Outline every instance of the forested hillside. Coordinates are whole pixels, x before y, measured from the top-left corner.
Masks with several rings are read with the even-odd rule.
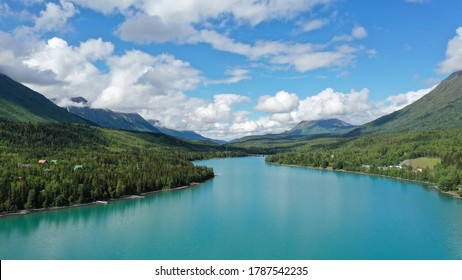
[[[64,109],[59,107],[42,95],[15,81],[5,75],[0,73],[0,118],[18,121],[37,122],[62,122],[85,123],[89,123],[88,121],[68,112]]]
[[[462,128],[452,129],[416,132],[373,136],[345,139],[326,139],[313,141],[291,152],[274,155],[267,158],[267,162],[339,170],[354,171],[372,174],[376,174],[433,183],[444,191],[450,191],[462,195]]]
[[[190,143],[168,136],[160,134],[130,132],[66,123],[23,123],[0,120],[0,212],[14,212],[18,210],[79,204],[153,191],[174,188],[206,180],[214,176],[212,168],[194,166],[189,160],[211,157],[238,155],[231,152],[223,152],[214,147]]]
[[[350,132],[349,136],[391,133],[440,129],[445,128],[453,128],[462,127],[462,71],[454,73],[440,83],[436,88],[420,99],[402,109],[385,116],[381,117]]]

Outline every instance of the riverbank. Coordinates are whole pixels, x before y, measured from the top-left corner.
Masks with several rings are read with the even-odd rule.
[[[341,169],[325,168],[305,166],[301,166],[292,164],[284,164],[268,162],[265,161],[266,164],[271,164],[276,165],[293,167],[310,169],[317,170],[328,171],[348,173],[363,175],[374,176],[403,181],[413,182],[427,185],[430,188],[437,190],[440,194],[453,197],[454,198],[458,199],[462,199],[462,197],[458,193],[449,191],[450,192],[443,191],[439,188],[434,183],[403,178],[384,175],[378,174],[364,173],[366,172],[350,171]]]
[[[73,208],[89,206],[98,205],[98,204],[103,205],[110,203],[110,202],[131,199],[142,199],[146,196],[152,195],[157,193],[166,192],[177,191],[198,186],[207,181],[202,182],[193,182],[188,185],[177,187],[177,188],[157,190],[155,191],[142,193],[139,195],[126,195],[122,197],[118,198],[111,199],[105,200],[98,200],[93,202],[87,203],[77,204],[66,206],[60,206],[45,208],[31,209],[21,210],[16,212],[4,213],[0,213],[0,218],[11,216],[23,215],[41,212],[48,211],[53,211]]]

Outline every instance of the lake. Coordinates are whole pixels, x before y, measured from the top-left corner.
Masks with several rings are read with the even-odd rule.
[[[0,218],[0,259],[220,259],[399,259],[462,259],[462,200],[442,195],[425,185],[380,177],[266,164],[263,157],[249,157],[200,161],[195,164],[213,167],[217,177],[200,185],[176,191],[156,193],[141,199],[128,199],[111,202],[105,205],[95,205]]]

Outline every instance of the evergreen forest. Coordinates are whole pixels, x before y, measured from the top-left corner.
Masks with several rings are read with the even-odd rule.
[[[31,123],[0,120],[0,212],[5,213],[29,209],[68,206],[118,198],[130,195],[138,195],[148,192],[171,189],[210,179],[214,176],[212,168],[193,165],[190,160],[241,155],[240,153],[223,151],[220,147],[198,142],[184,141],[165,135],[146,132],[134,132],[96,127],[83,124],[61,123]]]

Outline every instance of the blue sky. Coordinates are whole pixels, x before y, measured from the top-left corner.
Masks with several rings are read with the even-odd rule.
[[[56,1],[19,0],[0,2],[0,71],[51,98],[56,98],[62,106],[72,105],[69,97],[82,96],[89,100],[92,107],[139,113],[147,119],[156,119],[168,127],[183,130],[193,130],[212,138],[229,139],[252,134],[277,133],[288,129],[301,121],[336,117],[354,124],[361,124],[398,109],[420,98],[451,73],[462,69],[462,1],[432,0],[349,1],[343,0],[224,0],[220,1],[200,0],[171,1],[167,0],[60,0]]]

